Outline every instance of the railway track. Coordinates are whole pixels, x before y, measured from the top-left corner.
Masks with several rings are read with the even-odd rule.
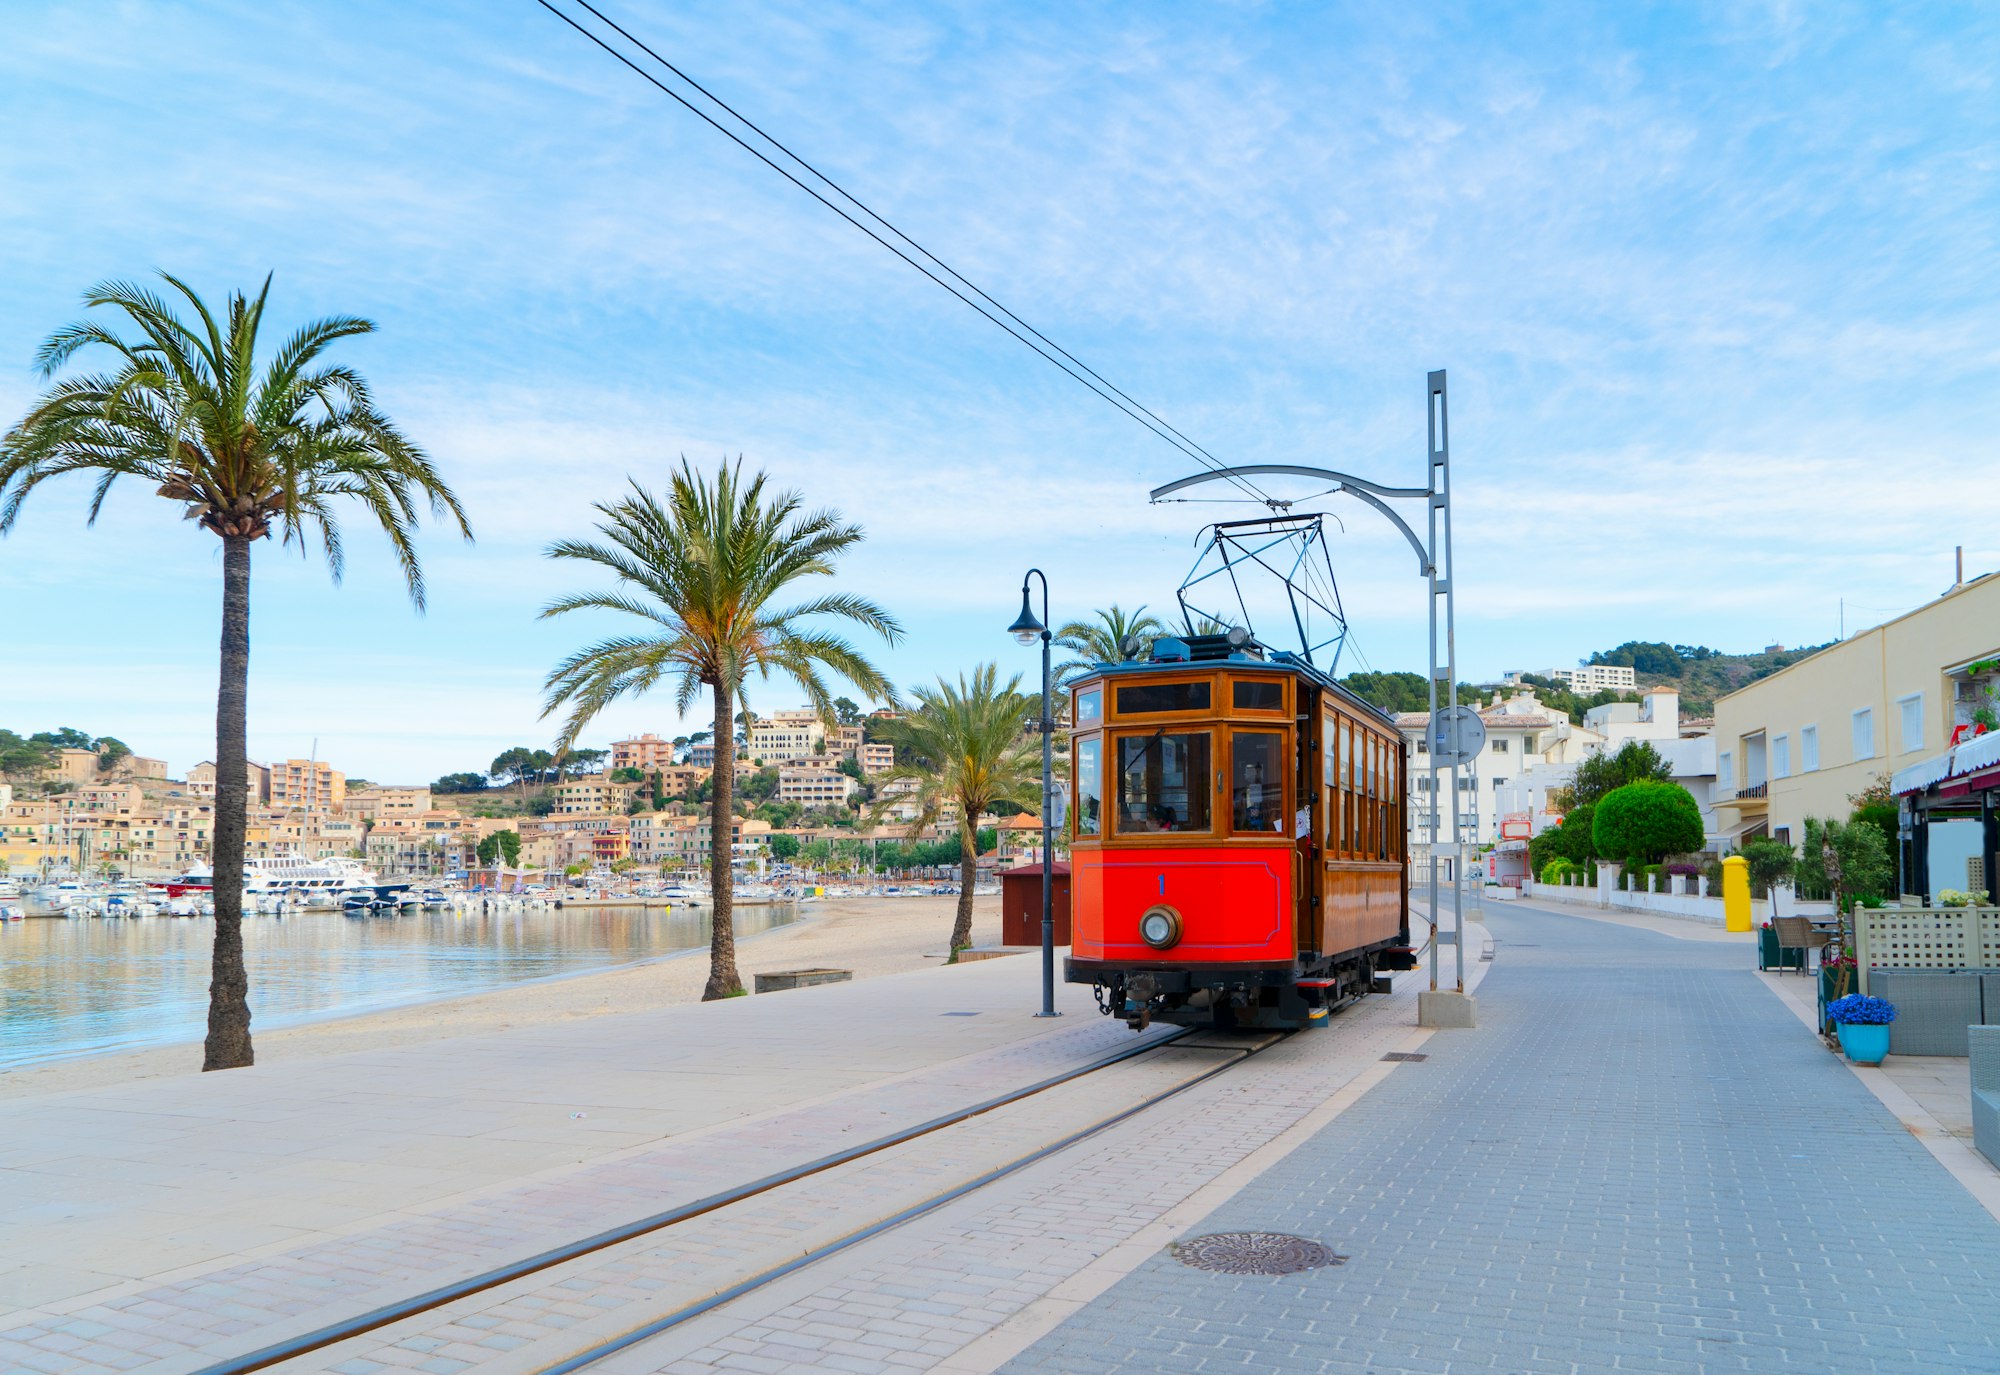
[[[1130,1061],[1161,1058],[1166,1051],[1215,1051],[1218,1060],[982,1171],[924,1195],[863,1226],[827,1238],[778,1263],[759,1266],[733,1282],[539,1365],[508,1361],[508,1369],[555,1375],[582,1369],[989,1186],[1221,1075],[1284,1038],[1284,1033],[1220,1034],[1190,1030],[1148,1040],[1064,1072],[669,1209],[660,1211],[200,1368],[193,1375],[243,1375],[279,1367],[322,1369],[371,1336],[399,1324],[430,1317],[441,1323],[483,1296],[584,1261],[614,1264],[628,1257],[637,1263],[650,1247],[675,1237],[675,1229],[803,1183],[884,1162],[899,1147],[1029,1102]]]

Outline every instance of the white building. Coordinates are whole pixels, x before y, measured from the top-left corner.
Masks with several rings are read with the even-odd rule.
[[[777,796],[780,801],[800,804],[810,809],[839,807],[845,805],[857,785],[853,778],[836,768],[801,766],[780,766]]]
[[[1536,699],[1532,687],[1524,687],[1503,700],[1498,694],[1479,712],[1488,737],[1480,753],[1459,771],[1459,804],[1465,836],[1469,844],[1517,846],[1562,818],[1549,804],[1549,793],[1572,783],[1578,766],[1594,753],[1615,752],[1630,741],[1642,740],[1652,745],[1701,808],[1705,835],[1712,840],[1719,834],[1715,810],[1716,750],[1712,733],[1692,734],[1680,719],[1675,689],[1652,688],[1639,703],[1615,703],[1590,710],[1581,725]],[[1428,856],[1430,802],[1426,713],[1404,713],[1396,721],[1410,748],[1408,809],[1411,853],[1415,859]],[[1450,833],[1450,800],[1446,797],[1438,819],[1441,839]]]
[[[768,764],[779,764],[818,755],[825,751],[828,730],[821,718],[812,711],[803,709],[778,711],[752,721],[747,728],[745,753],[752,759]]]
[[[1606,690],[1630,692],[1636,690],[1635,670],[1629,666],[1609,665],[1586,665],[1575,668],[1553,668],[1538,670],[1513,670],[1505,674],[1506,684],[1520,687],[1524,675],[1532,675],[1560,683],[1576,693],[1586,695]]]

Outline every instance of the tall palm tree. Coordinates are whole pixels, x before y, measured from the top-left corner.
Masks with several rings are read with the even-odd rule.
[[[412,539],[421,497],[437,518],[472,536],[459,503],[423,453],[377,410],[361,374],[321,357],[337,340],[374,331],[369,320],[339,315],[305,324],[260,362],[257,343],[271,278],[254,298],[232,292],[220,318],[180,279],[161,273],[178,303],[137,284],[108,281],[85,294],[85,308],[118,311],[137,331],[130,340],[92,318],[63,327],[44,342],[35,361],[46,381],[85,348],[110,350],[112,370],[67,378],[50,387],[0,442],[0,536],[11,530],[28,495],[43,482],[72,472],[96,480],[88,518],[93,524],[110,490],[122,476],[142,480],[222,542],[223,581],[220,677],[216,713],[216,814],[213,844],[215,930],[204,1070],[251,1065],[253,1054],[240,922],[246,816],[246,737],[251,545],[276,532],[283,543],[318,544],[337,583],[345,563],[336,506],[350,498],[383,530],[417,609],[426,604],[422,572]]]
[[[1039,808],[1041,779],[1039,747],[1023,735],[1024,717],[1040,715],[1040,700],[1020,693],[1018,675],[999,687],[996,666],[988,662],[954,684],[940,678],[936,687],[913,688],[913,708],[879,728],[880,739],[895,745],[898,763],[879,778],[878,787],[903,778],[915,782],[916,790],[906,796],[919,809],[909,826],[910,836],[935,823],[949,805],[957,808],[961,872],[956,918],[950,942],[951,958],[970,945],[979,816],[998,801]],[[905,799],[901,796],[877,801],[871,813],[871,825],[878,824],[888,808]]]
[[[543,609],[544,618],[585,610],[611,611],[644,622],[635,632],[599,641],[565,658],[547,677],[544,716],[568,707],[558,746],[565,749],[608,703],[671,679],[677,710],[684,716],[704,687],[713,697],[711,872],[713,903],[711,965],[704,1001],[742,992],[734,956],[731,852],[736,707],[744,706],[747,678],[777,673],[797,684],[824,721],[834,714],[825,674],[829,670],[874,699],[894,701],[894,687],[849,641],[809,623],[820,617],[851,621],[879,634],[892,646],[902,637],[899,624],[870,600],[833,592],[781,609],[772,602],[800,579],[833,575],[836,558],[863,540],[863,531],[831,511],[806,512],[796,491],[768,492],[762,472],[744,480],[740,464],[723,463],[709,480],[683,459],[664,501],[638,485],[616,502],[599,503],[601,541],[562,540],[548,548],[549,557],[581,561],[611,572],[618,588],[561,597]]]
[[[1115,603],[1094,613],[1095,619],[1065,623],[1055,634],[1053,642],[1079,656],[1058,666],[1054,673],[1058,683],[1066,683],[1099,662],[1118,662],[1126,657],[1123,648],[1128,641],[1137,640],[1143,652],[1155,637],[1167,633],[1167,628],[1158,618],[1147,613],[1143,604],[1128,614]]]

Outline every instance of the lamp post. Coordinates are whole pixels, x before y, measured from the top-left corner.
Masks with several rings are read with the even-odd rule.
[[[1054,724],[1051,708],[1051,654],[1052,634],[1048,626],[1048,583],[1040,569],[1030,569],[1024,577],[1021,614],[1009,628],[1018,643],[1031,647],[1039,638],[1042,652],[1042,690],[1041,711],[1036,726],[1042,737],[1042,872],[1041,895],[1042,931],[1042,1008],[1037,1017],[1059,1017],[1054,1007],[1054,930],[1052,897],[1053,821],[1052,737]],[[1038,620],[1030,602],[1029,578],[1041,579],[1042,615]]]

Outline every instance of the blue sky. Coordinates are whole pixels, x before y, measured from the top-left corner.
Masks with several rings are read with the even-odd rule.
[[[1425,371],[1451,372],[1464,677],[1559,663],[1633,636],[1743,648],[1819,641],[1905,609],[1948,585],[1954,544],[1978,571],[2000,566],[1992,438],[1999,426],[2000,21],[1989,7],[1796,4],[1552,7],[1445,5],[871,6],[617,1],[609,11],[1078,355],[1227,460],[1323,463],[1395,482],[1422,482]],[[658,483],[675,460],[739,455],[869,530],[841,582],[890,606],[911,634],[882,660],[905,683],[993,658],[1027,673],[1034,659],[1004,636],[1026,564],[1048,568],[1060,618],[1109,602],[1170,604],[1201,524],[1245,508],[1146,505],[1146,490],[1192,467],[529,4],[71,4],[13,9],[0,67],[0,410],[10,422],[33,398],[32,350],[95,280],[169,267],[216,295],[275,271],[274,318],[361,312],[382,328],[345,351],[465,498],[479,541],[425,540],[432,609],[419,618],[358,527],[343,587],[294,553],[259,547],[253,608],[252,754],[320,756],[373,779],[422,780],[549,737],[537,690],[549,664],[608,623],[536,621],[537,605],[579,578],[540,556],[631,477]],[[0,553],[0,725],[110,732],[182,769],[210,753],[220,552],[149,491],[129,489],[86,531],[81,490],[45,488]],[[1421,669],[1425,621],[1412,559],[1380,519],[1347,502],[1333,548],[1360,666]],[[590,742],[676,725],[666,701],[612,709]]]

